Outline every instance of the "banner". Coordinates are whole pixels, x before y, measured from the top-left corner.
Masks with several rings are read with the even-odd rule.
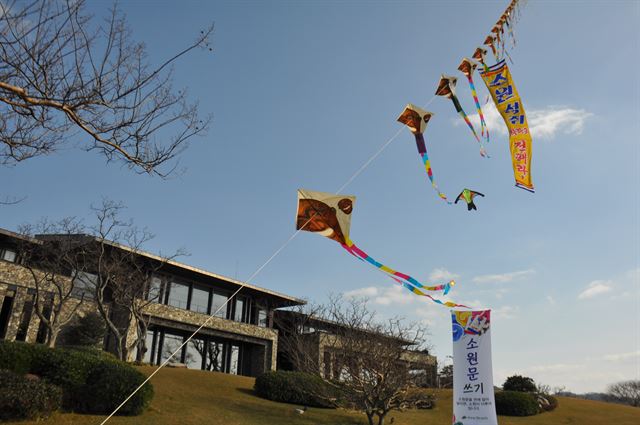
[[[453,343],[453,425],[497,425],[492,372],[490,320],[490,310],[474,311],[452,311]]]
[[[487,69],[479,72],[491,95],[495,104],[503,119],[509,131],[510,150],[516,186],[532,192],[534,191],[530,170],[532,141],[523,105],[505,61],[503,60]]]

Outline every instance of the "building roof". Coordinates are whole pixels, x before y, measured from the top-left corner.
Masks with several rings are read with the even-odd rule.
[[[102,241],[100,238],[90,235],[84,234],[64,235],[60,234],[47,234],[37,235],[33,238],[0,228],[0,234],[10,238],[19,239],[36,243],[47,240],[55,240],[63,237],[71,237],[79,239],[85,239],[89,241],[103,242],[118,249],[124,250],[147,258],[151,260],[161,262],[169,266],[174,267],[184,272],[206,278],[213,278],[224,282],[232,286],[245,288],[257,292],[265,294],[282,301],[283,306],[289,306],[307,304],[304,300],[244,282],[183,263],[141,250],[135,249],[119,243],[107,240]]]

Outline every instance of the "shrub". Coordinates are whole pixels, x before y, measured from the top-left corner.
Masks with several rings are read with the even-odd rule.
[[[499,415],[512,416],[530,416],[538,413],[538,402],[536,396],[532,394],[518,391],[499,391],[495,393],[496,410]]]
[[[423,388],[409,388],[405,396],[405,400],[412,406],[417,409],[433,409],[435,406],[436,397],[432,390],[430,390]]]
[[[556,409],[558,405],[558,400],[554,396],[546,394],[538,394],[537,398],[539,406],[539,411],[542,412],[552,411]]]
[[[61,389],[53,385],[37,379],[28,379],[24,376],[7,370],[0,370],[0,420],[9,420],[36,419],[45,418],[51,415],[51,413],[59,409],[61,405],[62,393]]]
[[[106,330],[106,326],[104,320],[101,315],[95,312],[90,312],[82,317],[78,317],[74,322],[65,328],[61,336],[61,342],[64,346],[85,347],[95,347],[103,341]]]
[[[271,371],[263,374],[258,377],[255,382],[254,389],[259,396],[270,400],[315,407],[335,407],[339,397],[339,391],[324,381],[318,376],[301,372],[277,371]]]
[[[90,413],[103,414],[110,413],[145,380],[146,376],[125,363],[117,361],[109,362],[102,362],[93,367],[83,388],[83,393],[79,400],[79,411]],[[118,412],[123,415],[138,415],[147,407],[154,394],[153,387],[149,384],[145,384]]]
[[[514,391],[535,393],[537,390],[536,384],[532,378],[517,375],[512,376],[508,377],[503,385],[503,390],[508,391]]]
[[[119,405],[145,379],[144,375],[129,365],[116,359],[113,355],[99,350],[84,347],[79,349],[50,349],[41,345],[6,342],[0,342],[0,368],[8,368],[18,373],[33,373],[62,389],[62,405],[65,409],[88,413],[109,413]],[[148,383],[120,410],[118,414],[137,415],[146,407],[153,396],[153,389]]]

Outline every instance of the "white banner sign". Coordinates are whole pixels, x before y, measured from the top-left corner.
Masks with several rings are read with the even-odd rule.
[[[491,339],[490,324],[490,309],[481,311],[452,311],[453,341],[453,367],[454,371],[453,390],[453,425],[497,425],[492,374]]]

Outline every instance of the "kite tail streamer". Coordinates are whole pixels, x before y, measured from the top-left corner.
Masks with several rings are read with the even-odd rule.
[[[449,301],[443,301],[423,292],[427,290],[432,291],[442,290],[445,296],[455,284],[453,280],[445,284],[434,286],[425,286],[406,274],[401,273],[382,265],[356,246],[351,240],[347,240],[347,244],[342,245],[345,250],[358,259],[369,263],[375,266],[389,277],[406,289],[417,295],[426,297],[438,304],[451,308],[457,307],[470,309],[468,306]]]
[[[472,75],[470,73],[467,77],[470,87],[475,104],[480,118],[481,126],[481,133],[484,138],[488,144],[490,140],[488,127],[487,127],[486,123],[476,91]]]
[[[425,143],[424,138],[422,133],[414,133],[415,138],[418,151],[421,157],[427,173],[429,179],[433,187],[437,192],[439,197],[449,204],[451,205],[453,203],[447,199],[446,195],[441,192],[438,187],[434,180],[432,170]]]
[[[455,106],[456,110],[466,123],[472,132],[475,138],[480,145],[480,154],[484,157],[489,157],[484,147],[483,143],[478,136],[474,128],[467,115],[463,109],[456,95],[452,95],[451,98]]]

